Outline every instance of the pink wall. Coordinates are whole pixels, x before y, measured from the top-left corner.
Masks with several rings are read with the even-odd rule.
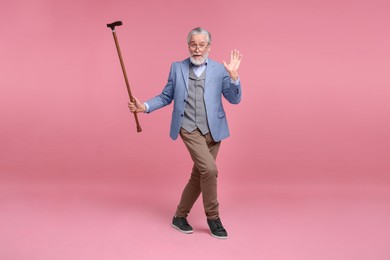
[[[87,179],[125,178],[141,171],[152,172],[166,165],[179,164],[175,169],[187,170],[190,163],[181,141],[172,142],[168,136],[171,107],[151,114],[139,116],[144,132],[136,133],[133,119],[127,108],[127,94],[111,33],[106,24],[120,19],[125,24],[117,30],[131,86],[136,97],[144,100],[158,94],[165,83],[171,62],[187,58],[186,35],[191,28],[202,26],[211,31],[214,37],[211,58],[220,61],[228,59],[230,50],[236,48],[243,52],[244,58],[241,69],[241,79],[243,87],[243,102],[237,106],[226,104],[232,137],[224,142],[219,159],[221,169],[235,179],[238,171],[247,178],[302,180],[371,181],[390,181],[390,89],[389,70],[390,66],[389,5],[387,1],[364,0],[360,1],[282,1],[168,1],[24,1],[1,1],[0,80],[0,179]]]

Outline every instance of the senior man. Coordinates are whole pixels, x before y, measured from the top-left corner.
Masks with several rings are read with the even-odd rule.
[[[229,131],[226,117],[222,102],[222,95],[230,104],[238,104],[241,99],[241,87],[238,72],[243,55],[236,49],[231,52],[229,64],[223,61],[223,65],[208,58],[211,48],[211,34],[205,29],[199,27],[190,31],[187,38],[189,58],[179,62],[172,63],[167,83],[161,94],[143,103],[136,98],[134,102],[129,103],[130,112],[143,112],[150,113],[169,104],[174,101],[170,132],[170,137],[175,141],[179,134],[189,152],[194,164],[192,169],[191,176],[183,191],[175,214],[172,221],[172,225],[175,229],[188,234],[193,233],[193,229],[187,221],[187,217],[198,197],[202,194],[203,204],[209,227],[212,236],[223,239],[228,237],[227,232],[223,226],[220,217],[217,195],[217,182],[218,172],[216,160],[221,141],[229,136]]]

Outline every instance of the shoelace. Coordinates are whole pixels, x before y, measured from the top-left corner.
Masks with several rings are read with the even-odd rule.
[[[180,221],[182,225],[187,226],[189,226],[189,224],[187,220],[188,219],[182,218],[180,218],[179,221]]]
[[[222,223],[218,220],[214,221],[216,222],[213,221],[213,225],[216,230],[219,231],[223,231],[225,230],[222,225]]]

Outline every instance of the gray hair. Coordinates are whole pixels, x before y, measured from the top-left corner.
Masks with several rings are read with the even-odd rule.
[[[208,42],[208,44],[211,44],[211,34],[206,30],[200,27],[197,27],[190,31],[187,37],[187,42],[189,45],[191,37],[194,35],[201,34],[206,35]]]

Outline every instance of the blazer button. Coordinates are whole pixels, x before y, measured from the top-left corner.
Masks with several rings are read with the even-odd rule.
[[[183,117],[183,114],[181,114],[181,117]]]

